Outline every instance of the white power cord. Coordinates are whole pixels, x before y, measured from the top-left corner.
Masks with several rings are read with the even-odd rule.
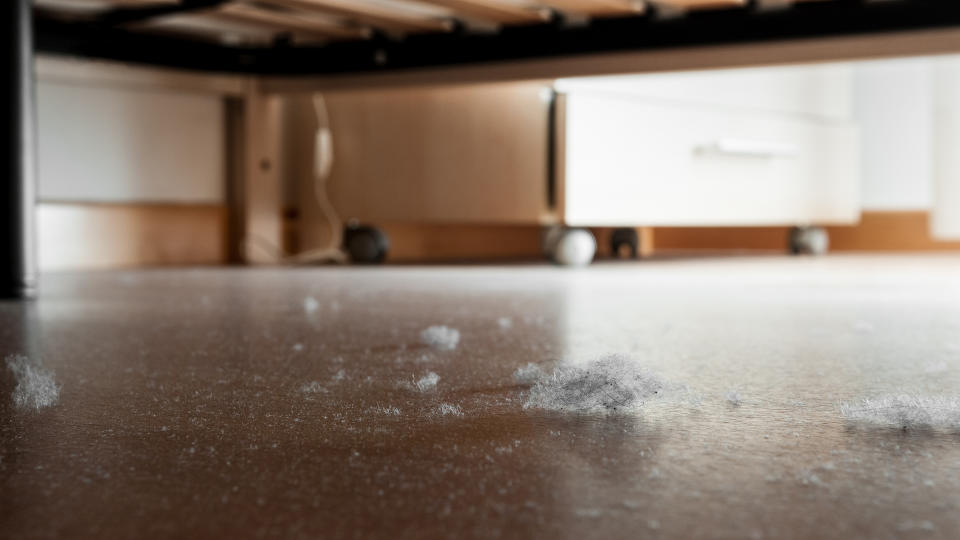
[[[314,196],[319,207],[330,227],[330,238],[326,247],[315,249],[295,255],[291,258],[299,263],[318,262],[345,262],[346,257],[341,248],[343,233],[343,223],[330,201],[327,191],[327,181],[330,175],[334,161],[333,135],[330,126],[329,115],[325,100],[322,94],[316,93],[313,97],[313,103],[318,125],[315,137],[314,156]]]
[[[318,126],[315,136],[314,155],[314,195],[320,210],[330,227],[330,238],[327,246],[292,255],[285,254],[281,248],[262,238],[252,235],[244,242],[247,247],[255,244],[261,249],[281,262],[305,264],[320,262],[328,262],[345,263],[347,258],[341,247],[344,229],[342,222],[329,199],[326,187],[333,166],[334,158],[333,136],[329,120],[329,115],[323,95],[318,93],[313,96],[313,104]]]

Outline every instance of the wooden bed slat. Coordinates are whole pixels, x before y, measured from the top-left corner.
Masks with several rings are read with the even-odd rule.
[[[747,0],[653,0],[651,4],[683,9],[692,9],[705,8],[747,6]]]
[[[211,13],[217,17],[262,25],[281,32],[287,31],[299,33],[304,33],[319,37],[347,39],[361,39],[370,38],[371,30],[366,27],[340,24],[334,21],[293,13],[261,9],[245,4],[226,4]]]
[[[398,32],[422,32],[426,31],[443,32],[452,30],[453,22],[449,19],[415,16],[411,14],[367,4],[360,4],[351,0],[257,0],[261,3],[307,12],[340,16],[387,31]]]
[[[486,0],[416,0],[420,2],[427,3],[451,9],[461,18],[468,19],[479,19],[499,23],[515,24],[532,23],[539,23],[549,20],[550,16],[549,10],[537,5],[526,5]]]
[[[540,0],[540,4],[563,12],[592,17],[638,14],[645,11],[645,2],[641,0]]]

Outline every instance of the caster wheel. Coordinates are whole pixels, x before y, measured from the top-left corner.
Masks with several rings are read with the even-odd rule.
[[[613,231],[611,237],[611,254],[616,258],[637,258],[639,251],[639,237],[636,230],[631,228],[618,228]]]
[[[826,254],[829,248],[829,237],[827,231],[821,227],[795,227],[791,229],[788,240],[790,253],[797,254],[822,255]]]
[[[548,232],[546,243],[546,250],[549,256],[556,264],[564,266],[586,266],[592,261],[595,254],[597,245],[593,234],[585,229],[568,229],[558,228]]]
[[[361,225],[347,228],[344,232],[344,246],[349,255],[352,262],[359,264],[378,264],[384,261],[389,250],[389,239],[383,231],[374,227]]]

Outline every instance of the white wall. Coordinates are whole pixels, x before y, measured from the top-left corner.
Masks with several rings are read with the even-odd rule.
[[[860,127],[862,187],[861,194],[863,210],[930,210],[933,205],[933,111],[932,60],[927,58],[874,61],[855,64],[853,92],[854,116]]]
[[[198,93],[137,90],[68,84],[41,80],[38,86],[39,162],[39,197],[41,201],[108,202],[169,202],[218,203],[224,201],[226,150],[224,132],[224,105],[220,96]]]
[[[940,239],[960,239],[960,153],[958,149],[960,145],[960,57],[948,57],[935,61],[933,75],[934,79],[935,143],[933,155],[934,165],[934,204],[931,216],[931,228],[933,236]]]

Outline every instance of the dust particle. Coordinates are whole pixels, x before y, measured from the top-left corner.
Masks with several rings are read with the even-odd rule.
[[[532,386],[528,400],[523,407],[570,412],[590,412],[611,413],[635,411],[640,409],[646,401],[661,395],[665,388],[665,383],[657,376],[641,368],[635,363],[622,356],[611,355],[592,362],[584,366],[563,366],[556,368],[552,374],[542,377]]]
[[[435,325],[424,329],[420,334],[420,341],[424,344],[438,350],[455,350],[460,340],[460,332],[456,329],[440,325]]]
[[[60,389],[55,382],[53,373],[31,362],[25,355],[12,355],[5,358],[7,368],[14,376],[16,383],[12,396],[14,403],[18,408],[39,410],[54,405],[58,402]]]

